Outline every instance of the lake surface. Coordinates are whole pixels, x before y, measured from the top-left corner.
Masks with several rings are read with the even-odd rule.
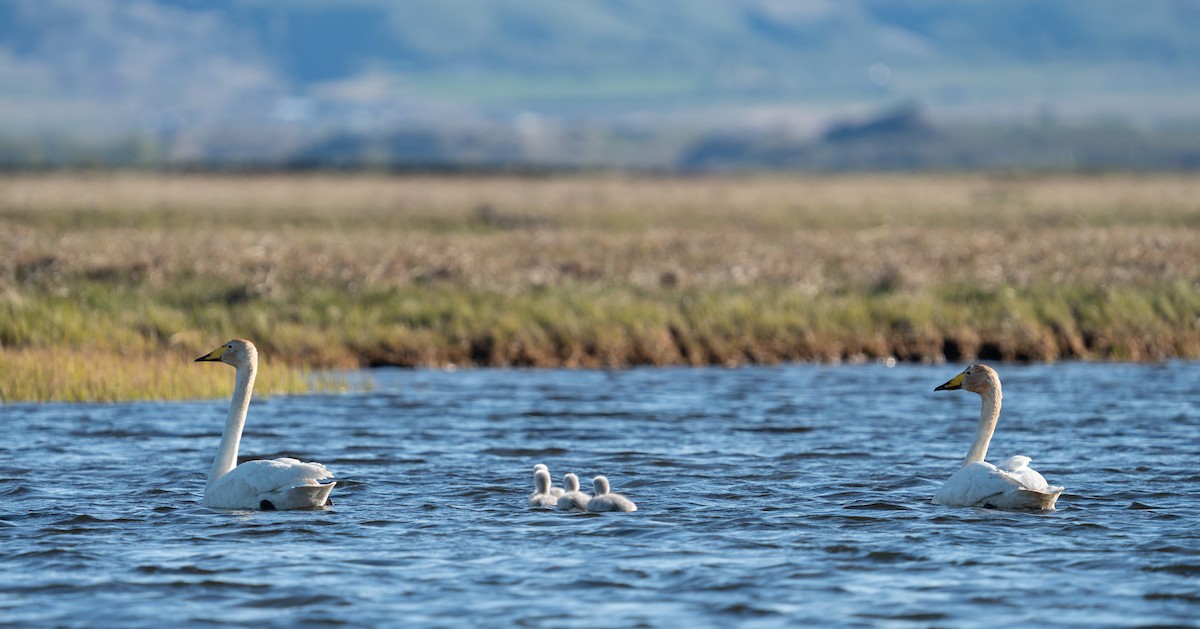
[[[966,453],[979,412],[979,397],[965,392],[932,392],[963,366],[820,366],[604,371],[373,371],[369,392],[259,400],[252,405],[241,454],[255,457],[296,456],[325,463],[342,480],[329,510],[301,512],[224,512],[205,509],[199,502],[229,402],[6,405],[0,411],[9,438],[0,447],[0,624],[16,626],[256,626],[796,627],[1198,626],[1200,611],[1200,363],[997,365],[1004,384],[1004,408],[989,460],[1025,453],[1050,482],[1067,486],[1055,512],[1031,514],[941,507],[929,499]],[[533,464],[547,463],[557,485],[568,470],[587,480],[600,472],[640,506],[636,513],[582,514],[527,508]]]

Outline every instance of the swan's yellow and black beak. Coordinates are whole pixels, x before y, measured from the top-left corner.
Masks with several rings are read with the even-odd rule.
[[[950,390],[957,390],[962,389],[963,382],[966,376],[966,372],[964,371],[945,383],[935,388],[935,391]]]
[[[222,346],[205,355],[197,359],[193,362],[220,361],[227,349],[227,346]]]

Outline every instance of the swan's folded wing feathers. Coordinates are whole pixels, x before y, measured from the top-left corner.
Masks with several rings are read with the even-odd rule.
[[[295,478],[318,481],[335,477],[323,464],[316,462],[303,462],[294,458],[284,457],[279,459],[254,461],[254,462],[270,464],[274,468],[287,468],[292,471],[288,473],[295,474]]]
[[[999,469],[1011,472],[1015,472],[1022,468],[1026,468],[1031,463],[1032,459],[1029,456],[1015,455],[1010,457],[996,466]]]
[[[1062,487],[1049,487],[1042,475],[1031,468],[1023,466],[1015,467],[1015,472],[1001,469],[986,462],[974,462],[963,467],[945,482],[934,497],[938,503],[954,506],[970,506],[1004,508],[1051,508]],[[1028,457],[1013,457],[1004,464],[1014,463],[1013,459],[1024,459],[1028,462]]]
[[[944,483],[935,496],[936,501],[942,504],[957,506],[975,506],[984,504],[991,498],[1012,488],[1013,483],[997,473],[997,468],[986,462],[975,462],[962,467]]]
[[[1019,489],[1038,492],[1047,492],[1052,490],[1049,486],[1043,475],[1028,466],[1031,461],[1030,457],[1020,456],[1013,456],[998,466],[999,472],[1013,482]]]
[[[303,462],[289,457],[271,460],[255,460],[244,462],[217,480],[207,491],[206,502],[220,508],[256,508],[260,501],[288,489],[306,486],[318,486],[322,480],[333,478],[333,474],[320,463]]]

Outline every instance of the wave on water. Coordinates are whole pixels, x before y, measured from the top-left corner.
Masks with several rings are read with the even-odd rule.
[[[221,427],[212,413],[171,412],[172,404],[28,405],[5,418],[13,439],[0,446],[0,548],[3,621],[19,626],[250,626],[259,625],[428,626],[926,626],[1043,625],[1049,617],[1073,626],[1188,625],[1200,616],[1200,532],[1193,524],[1199,508],[1200,408],[1193,395],[1200,364],[1181,363],[1138,380],[1136,412],[1126,412],[1130,391],[1086,386],[1093,380],[1126,382],[1143,367],[1095,364],[1003,365],[1006,410],[992,450],[1032,455],[1050,482],[1067,486],[1056,511],[1030,514],[934,505],[931,495],[962,461],[979,402],[931,394],[948,373],[943,366],[818,366],[618,372],[487,370],[456,372],[394,371],[373,377],[374,389],[340,396],[280,398],[252,407],[240,454],[252,459],[286,455],[326,462],[339,481],[332,508],[310,512],[215,511],[199,502]],[[527,507],[533,464],[547,463],[557,485],[568,470],[585,482],[601,473],[639,506],[635,513],[585,513]],[[867,379],[872,391],[816,392]]]

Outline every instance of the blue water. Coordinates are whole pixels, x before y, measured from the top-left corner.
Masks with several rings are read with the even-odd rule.
[[[1006,401],[990,459],[1026,453],[1051,483],[1067,486],[1056,512],[1034,514],[940,507],[929,499],[966,452],[980,403],[969,392],[932,392],[962,366],[805,366],[617,371],[375,371],[371,391],[341,395],[270,398],[253,403],[241,454],[257,457],[292,455],[323,462],[341,478],[332,509],[313,512],[218,512],[200,506],[204,477],[215,450],[227,402],[0,405],[7,438],[0,450],[0,623],[15,626],[436,626],[617,627],[746,626],[981,627],[1014,626],[1121,627],[1200,624],[1200,363],[1118,364],[999,365]],[[635,514],[580,514],[526,508],[533,464],[547,463],[558,485],[569,470],[586,479],[601,472],[640,506]]]

